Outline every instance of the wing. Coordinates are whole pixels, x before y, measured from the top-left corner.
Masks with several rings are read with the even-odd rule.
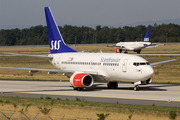
[[[153,54],[149,53],[151,54],[137,54],[135,55],[142,56],[157,56],[161,57],[166,56],[180,56],[180,54]]]
[[[107,44],[107,47],[111,47],[116,48],[123,50],[125,50],[125,46],[119,46],[113,45],[115,46],[108,46]]]
[[[36,73],[40,71],[45,71],[49,73],[47,74],[55,74],[59,72],[62,73],[73,73],[76,71],[70,70],[64,70],[50,69],[44,69],[30,68],[25,68],[11,67],[0,67],[0,68],[5,69],[14,69],[23,70],[27,70],[31,73]]]
[[[71,70],[64,70],[50,69],[45,69],[31,68],[25,68],[11,67],[0,67],[0,69],[13,69],[24,70],[28,70],[30,74],[31,73],[38,73],[40,71],[44,71],[49,73],[47,74],[51,74],[64,73],[63,75],[68,76],[66,77],[71,77],[72,75],[75,71]],[[101,82],[99,81],[103,82],[107,80],[106,79],[104,75],[97,72],[87,71],[82,71],[80,72],[91,74],[89,75],[93,75],[92,76],[96,82]]]
[[[44,58],[51,59],[52,57],[48,55],[42,55],[28,54],[22,54],[8,53],[4,53],[4,55],[9,56],[24,56],[37,57]]]
[[[116,46],[113,48],[117,48],[120,49],[125,50],[125,46]]]
[[[173,59],[171,60],[164,61],[153,63],[149,64],[152,66],[153,66],[166,63],[176,61],[178,59]]]

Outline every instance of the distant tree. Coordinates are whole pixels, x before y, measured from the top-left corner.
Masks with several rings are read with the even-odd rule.
[[[100,31],[101,30],[101,26],[99,25],[96,26],[96,31]]]
[[[121,27],[117,28],[113,28],[113,27],[109,28],[108,26],[101,27],[100,25],[97,25],[95,29],[88,27],[84,26],[80,27],[68,25],[61,26],[57,27],[60,29],[62,36],[67,45],[68,44],[74,44],[75,42],[75,35],[76,37],[76,42],[77,44],[88,43],[115,43],[121,41],[139,41],[144,38],[145,35],[148,29],[152,30],[151,31],[150,36],[150,41],[153,42],[165,42],[166,38],[166,33],[168,33],[168,42],[180,42],[180,25],[174,24],[172,24],[174,23],[157,25],[155,22],[154,26],[148,25],[150,26],[139,25],[135,27],[129,26],[124,26],[122,29]],[[0,45],[42,45],[49,44],[47,27],[46,26],[38,25],[39,26],[34,26],[28,29],[21,29],[21,30],[17,28],[15,29],[8,29],[4,30],[4,29],[0,30]]]

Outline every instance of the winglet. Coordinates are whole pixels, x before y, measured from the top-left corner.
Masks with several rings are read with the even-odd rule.
[[[58,27],[56,23],[49,7],[45,7],[44,10],[45,8],[45,12],[47,27],[49,40],[50,48],[51,53],[59,53],[72,52],[76,52],[76,51],[72,49],[65,44],[60,32],[59,31]]]
[[[149,42],[150,32],[150,30],[148,30],[144,39],[143,42]]]

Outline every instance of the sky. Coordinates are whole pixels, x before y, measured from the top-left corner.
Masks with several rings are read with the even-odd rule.
[[[16,27],[18,28],[29,27],[39,25],[45,26],[46,24],[44,11],[44,7],[50,7],[55,19],[57,24],[62,26],[66,24],[68,25],[85,26],[94,26],[98,25],[111,27],[112,26],[123,26],[134,23],[139,23],[149,21],[154,21],[176,19],[180,19],[180,0],[0,0],[0,29],[12,28]]]

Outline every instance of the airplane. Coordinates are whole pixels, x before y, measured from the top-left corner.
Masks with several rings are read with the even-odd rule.
[[[71,85],[72,85],[74,90],[82,90],[86,88],[90,87],[96,82],[107,82],[107,87],[110,89],[116,89],[118,86],[118,82],[124,81],[129,82],[134,84],[134,89],[135,91],[140,89],[139,85],[143,85],[148,84],[152,82],[152,77],[154,73],[152,66],[170,62],[177,60],[175,59],[170,60],[149,64],[149,62],[143,58],[139,56],[130,54],[125,54],[119,53],[121,54],[111,53],[94,53],[78,52],[67,46],[64,41],[59,30],[54,18],[49,7],[45,7],[45,13],[49,39],[50,51],[51,53],[47,55],[42,55],[20,54],[12,54],[10,55],[26,56],[39,57],[49,59],[50,63],[58,69],[45,69],[29,68],[7,67],[0,67],[0,68],[5,69],[12,69],[27,70],[31,73],[36,73],[40,71],[45,71],[49,74],[63,73],[63,75],[67,76],[70,80]]]
[[[138,53],[136,54],[140,54],[141,50],[142,49],[148,47],[155,47],[158,45],[156,44],[151,44],[153,43],[149,42],[150,30],[148,30],[143,41],[141,42],[119,42],[114,46],[110,46],[108,47],[112,47],[116,48],[114,50],[114,52],[119,53],[121,53],[123,49],[125,52],[123,53],[127,53],[127,51],[133,51]]]

